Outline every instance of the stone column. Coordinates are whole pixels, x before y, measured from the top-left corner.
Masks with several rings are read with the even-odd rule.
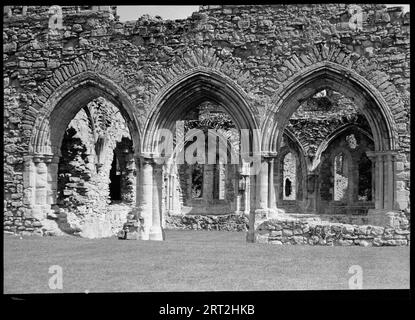
[[[59,160],[59,156],[54,156],[47,160],[48,164],[48,178],[47,178],[49,189],[48,187],[47,193],[48,191],[47,198],[47,203],[51,205],[56,204],[57,196],[58,173]]]
[[[187,191],[186,189],[187,194],[186,201],[185,200],[186,205],[190,205],[189,204],[192,200],[192,166],[187,164],[185,165],[187,166],[186,168],[187,186]]]
[[[162,217],[161,207],[162,183],[162,164],[157,164],[153,162],[152,165],[153,173],[152,200],[153,198],[152,215],[152,224],[150,230],[149,236],[149,240],[155,240],[159,241],[164,240],[164,234],[162,228],[162,221],[161,223]]]
[[[249,214],[251,210],[250,206],[251,200],[250,202],[251,194],[251,176],[247,175],[245,177],[244,175],[245,183],[245,190],[243,194],[244,202],[244,213],[248,215]]]
[[[167,212],[170,213],[173,211],[174,192],[175,184],[175,175],[174,175],[170,173],[168,177],[167,194],[168,197],[166,205],[167,205]]]
[[[211,164],[204,164],[203,169],[203,182],[202,195],[203,199],[208,200],[214,199],[213,198],[213,194],[214,188],[213,190],[214,180],[214,169],[215,165]]]
[[[135,198],[136,206],[137,208],[141,207],[142,195],[142,188],[141,184],[142,180],[141,174],[142,176],[142,165],[140,157],[136,155],[134,155],[135,164],[136,172],[136,181]]]
[[[144,220],[144,231],[141,236],[142,240],[149,240],[150,229],[152,225],[153,205],[153,170],[152,159],[148,158],[140,158],[141,166],[140,174],[141,178],[139,182],[138,195],[141,199],[137,202],[140,204],[140,212],[141,216]]]
[[[383,209],[384,207],[384,166],[383,155],[379,153],[377,154],[376,155],[376,160],[378,169],[377,172],[377,182],[378,180],[377,186],[378,186],[377,190],[377,194],[376,205],[377,203],[376,209]]]
[[[371,189],[372,197],[372,201],[374,202],[376,198],[375,189],[376,191],[375,184],[375,173],[376,169],[375,162],[373,157],[370,157],[371,163],[372,165],[371,170],[371,185],[372,191]]]
[[[273,181],[274,185],[274,194],[276,206],[277,206],[277,203],[280,202],[281,198],[281,190],[282,178],[281,161],[280,157],[276,157],[274,161],[274,177]]]
[[[241,200],[242,196],[239,190],[239,189],[238,187],[235,199],[235,210],[234,210],[236,214],[240,213],[241,211]]]
[[[233,175],[233,179],[234,197],[234,212],[236,213],[240,213],[242,209],[242,202],[241,204],[242,198],[242,191],[240,191],[240,187],[239,187],[242,177],[239,171],[239,169],[237,165],[231,165]]]
[[[275,189],[274,182],[274,167],[276,162],[274,156],[273,158],[269,158],[269,166],[268,185],[268,207],[271,209],[275,209],[277,208],[276,203]]]
[[[243,206],[244,208],[244,214],[247,215],[250,213],[250,196],[251,198],[250,191],[251,186],[250,184],[250,180],[251,176],[249,174],[249,163],[242,161],[242,164],[240,170],[240,176],[243,177],[244,181],[244,189],[242,194],[242,198],[244,202]]]
[[[28,158],[27,162],[29,190],[28,197],[32,197],[32,200],[28,199],[31,203],[32,210],[34,217],[40,220],[46,219],[51,210],[51,205],[55,203],[56,199],[57,177],[57,168],[59,160],[58,156],[55,157],[50,154],[38,154],[33,156],[31,164]]]
[[[171,163],[168,167],[168,173],[167,190],[166,209],[169,214],[177,214],[178,210],[179,210],[178,205],[178,196],[177,192],[178,176],[176,172],[176,165]]]
[[[218,163],[217,167],[218,187],[218,199],[225,199],[226,197],[226,168],[224,164],[220,163]]]
[[[167,167],[167,180],[165,188],[165,209],[168,214],[170,213],[171,203],[171,185],[172,181],[171,174],[171,168],[169,164]]]
[[[173,194],[172,203],[172,210],[173,214],[180,214],[181,212],[180,200],[180,196],[178,188],[180,185],[180,179],[179,175],[176,170],[172,176],[173,182],[172,187],[173,185],[172,196]]]
[[[394,209],[395,190],[394,165],[394,157],[397,153],[393,151],[378,151],[374,152],[367,152],[368,156],[374,164],[375,171],[373,176],[374,178],[373,184],[375,189],[374,196],[375,206],[375,210],[369,210],[368,214],[370,217],[370,223],[375,224],[381,224],[385,222],[385,217],[381,214],[386,211],[390,211]]]
[[[306,189],[307,195],[307,213],[317,213],[320,209],[321,211],[320,198],[320,190],[319,186],[320,182],[319,176],[316,172],[312,172],[307,174],[307,191]]]
[[[394,165],[394,154],[390,153],[387,153],[384,160],[385,160],[385,180],[384,178],[385,184],[385,191],[384,208],[388,210],[393,210],[394,200],[394,169],[393,171]]]
[[[25,156],[24,159],[24,165],[23,182],[24,192],[23,203],[31,208],[35,207],[35,191],[36,167],[35,163],[33,161],[33,157],[31,156]]]
[[[39,158],[34,158],[36,168],[35,189],[35,204],[38,206],[42,206],[46,205],[47,201],[46,202],[47,196],[47,167],[46,163]]]
[[[267,209],[268,207],[268,196],[269,192],[268,188],[269,174],[269,163],[268,159],[263,157],[261,160],[261,169],[259,175],[259,181],[257,191],[259,202],[259,209]]]
[[[244,202],[244,215],[248,216],[249,221],[248,224],[248,230],[246,238],[247,242],[251,243],[255,242],[255,210],[251,210],[251,179],[254,177],[250,175],[250,167],[248,162],[242,161],[241,176],[243,176],[245,185],[242,197]]]

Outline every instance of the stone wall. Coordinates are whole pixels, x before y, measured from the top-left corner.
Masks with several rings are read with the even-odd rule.
[[[352,100],[337,92],[326,90],[324,91],[328,91],[326,96],[317,98],[312,97],[302,103],[290,119],[287,128],[291,131],[301,144],[306,156],[311,160],[315,157],[318,147],[333,133],[339,128],[348,124],[353,124],[372,134],[369,124],[366,118],[358,109],[356,105]],[[317,102],[321,99],[327,100],[324,104]]]
[[[208,70],[216,73],[236,87],[252,109],[258,125],[263,125],[275,103],[276,95],[288,82],[301,78],[304,67],[324,61],[342,66],[364,78],[380,92],[387,105],[393,132],[397,139],[396,184],[400,208],[409,208],[410,152],[410,92],[409,64],[410,60],[410,14],[382,5],[363,4],[363,29],[351,29],[348,22],[351,17],[347,4],[315,4],[308,5],[240,6],[202,6],[201,10],[187,19],[173,21],[143,16],[137,20],[123,23],[116,20],[107,12],[63,10],[62,28],[49,28],[49,14],[47,8],[31,8],[24,16],[19,14],[20,7],[4,18],[3,26],[4,130],[4,227],[13,232],[27,231],[32,232],[42,227],[33,216],[24,192],[24,157],[43,147],[32,140],[39,128],[39,122],[62,97],[57,97],[63,87],[72,87],[77,76],[88,72],[125,92],[127,97],[120,105],[129,101],[134,107],[134,117],[141,126],[137,136],[143,136],[147,119],[153,114],[159,97],[189,70]],[[81,96],[93,94],[83,90]],[[254,204],[254,193],[250,193]]]
[[[229,214],[231,215],[182,215],[166,216],[166,229],[192,230],[208,230],[231,231],[246,231],[248,227],[248,217],[243,215]]]
[[[410,245],[410,236],[409,223],[404,214],[396,214],[390,213],[390,224],[386,227],[367,225],[357,225],[329,222],[318,219],[304,219],[287,217],[283,217],[266,221],[257,226],[256,239],[258,243],[283,244],[299,244],[318,245],[337,246],[335,245],[348,246],[356,245],[363,246],[391,246]]]

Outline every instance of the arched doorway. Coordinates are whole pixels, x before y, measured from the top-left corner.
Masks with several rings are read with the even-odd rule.
[[[396,196],[394,168],[394,159],[396,144],[396,131],[391,113],[386,103],[381,95],[373,85],[352,70],[331,62],[326,61],[317,63],[301,71],[301,77],[296,77],[283,88],[275,95],[279,98],[273,107],[267,120],[263,126],[263,148],[277,153],[280,148],[284,130],[288,124],[289,120],[301,103],[323,90],[329,89],[340,93],[352,100],[367,122],[373,138],[374,152],[366,152],[367,156],[372,157],[375,168],[373,178],[373,182],[375,193],[375,208],[379,214],[386,210],[393,210]],[[313,186],[308,186],[309,192],[315,194],[317,183]],[[314,160],[310,169],[314,170],[319,161]],[[314,178],[309,181],[318,181],[319,177],[313,173]],[[271,131],[266,129],[272,127]]]
[[[168,163],[170,167],[178,161],[177,157],[171,157],[174,151],[180,144],[184,137],[184,131],[177,126],[183,120],[194,110],[203,103],[208,102],[220,107],[232,120],[237,130],[246,129],[251,141],[258,138],[258,132],[253,130],[258,128],[252,107],[247,102],[248,100],[244,92],[225,76],[217,72],[201,70],[195,70],[171,83],[170,87],[166,89],[164,94],[157,98],[153,104],[153,111],[147,124],[143,141],[144,160],[143,175],[143,186],[153,185],[153,189],[148,187],[146,192],[143,188],[144,215],[149,218],[152,214],[153,219],[152,226],[147,228],[150,239],[162,239],[162,232],[163,216],[166,212],[163,208],[162,193],[163,187],[162,173],[167,171],[166,160],[170,159],[173,163]],[[170,142],[170,151],[162,155],[158,143],[164,139]],[[254,194],[250,193],[245,196],[246,202],[249,203]],[[157,161],[157,155],[162,156],[161,161]],[[205,170],[203,177],[207,178],[206,172],[211,170]],[[246,180],[256,179],[253,175]],[[238,179],[233,178],[235,185]],[[206,195],[207,189],[201,192]],[[169,188],[174,191],[174,186]],[[162,136],[164,131],[166,137]],[[237,163],[240,164],[240,158]],[[253,232],[251,238],[253,239]]]
[[[135,150],[138,150],[140,142],[138,125],[133,114],[132,104],[125,92],[109,79],[96,73],[86,71],[75,76],[66,82],[62,83],[58,90],[52,93],[37,117],[30,147],[31,153],[26,157],[25,178],[27,184],[26,193],[27,200],[34,216],[41,221],[46,221],[47,218],[53,218],[66,232],[68,228],[67,222],[60,224],[56,216],[59,212],[59,206],[57,202],[59,161],[62,155],[61,150],[65,135],[66,129],[75,116],[91,102],[97,99],[104,99],[113,105],[119,114],[125,121]],[[83,227],[89,225],[92,233],[88,233],[87,237],[97,237],[108,236],[111,227],[106,221],[101,228],[98,216],[93,221],[86,216],[82,225],[75,228],[79,232]],[[95,137],[95,145],[88,149],[88,154],[100,152],[105,144],[102,137]],[[96,166],[95,161],[86,161]],[[89,122],[92,116],[88,113]],[[110,168],[112,157],[111,155],[109,163]],[[111,113],[103,117],[111,117]]]
[[[307,192],[306,188],[307,166],[306,160],[304,157],[304,152],[299,142],[295,137],[294,134],[287,130],[284,136],[282,145],[276,159],[276,169],[274,172],[274,185],[276,192],[276,199],[277,207],[285,212],[298,213],[303,213],[306,209],[306,196]]]

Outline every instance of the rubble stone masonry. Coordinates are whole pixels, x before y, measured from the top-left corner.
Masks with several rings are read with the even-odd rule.
[[[357,79],[368,88],[379,93],[376,101],[381,101],[386,108],[377,112],[374,106],[367,106],[363,113],[373,117],[368,122],[380,131],[373,134],[380,144],[375,146],[380,150],[387,144],[396,152],[394,159],[394,198],[399,211],[409,212],[410,150],[410,13],[378,4],[362,4],[362,28],[351,25],[355,13],[348,4],[333,4],[241,6],[203,6],[189,18],[174,21],[142,16],[135,21],[121,22],[110,12],[63,6],[61,23],[47,7],[14,7],[4,15],[3,26],[4,130],[4,230],[15,233],[41,233],[44,223],[33,212],[31,198],[34,192],[29,178],[25,174],[33,170],[28,160],[36,155],[53,154],[70,121],[79,110],[71,106],[103,96],[117,107],[123,106],[122,114],[130,131],[136,155],[147,152],[152,133],[148,128],[149,119],[159,112],[158,107],[165,93],[178,83],[194,72],[224,79],[249,106],[253,121],[263,130],[264,152],[272,151],[273,131],[268,128],[285,124],[291,116],[290,109],[281,104],[284,91],[319,66],[334,68],[346,79]],[[289,236],[290,241],[311,242],[310,231],[304,231],[305,225],[301,225],[301,231],[292,235],[284,234],[284,228],[271,230],[266,241],[283,241]],[[374,241],[366,235],[378,232],[386,239],[387,229],[373,231],[355,230],[349,232],[358,236],[343,241]],[[78,95],[59,100],[71,90],[87,83],[93,83],[90,89],[80,90]],[[310,146],[310,156],[314,155],[316,147],[305,131],[302,135],[305,146]],[[363,96],[355,96],[347,86],[342,93],[348,97],[354,96],[356,105],[364,105]],[[302,118],[296,117],[290,125],[301,127]],[[402,238],[389,238],[409,242],[405,233]],[[303,92],[305,97],[309,97],[312,87]],[[253,195],[250,208],[255,209]],[[46,130],[51,122],[54,130]],[[376,138],[382,135],[388,136],[384,140]],[[388,122],[388,133],[383,124]],[[339,84],[334,90],[343,89]],[[365,93],[367,98],[372,98],[371,94]]]

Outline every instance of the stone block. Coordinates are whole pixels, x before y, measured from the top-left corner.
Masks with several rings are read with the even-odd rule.
[[[128,240],[139,240],[139,232],[135,231],[136,232],[127,232],[126,237],[125,239]]]
[[[372,244],[368,241],[364,240],[355,240],[355,244],[356,243],[360,246],[367,247],[371,245]]]
[[[346,240],[340,239],[339,241],[338,239],[338,244],[342,246],[349,246],[353,245],[354,241],[353,243],[353,240]]]
[[[285,236],[291,236],[293,235],[293,231],[290,229],[283,229],[282,231],[282,235]]]

